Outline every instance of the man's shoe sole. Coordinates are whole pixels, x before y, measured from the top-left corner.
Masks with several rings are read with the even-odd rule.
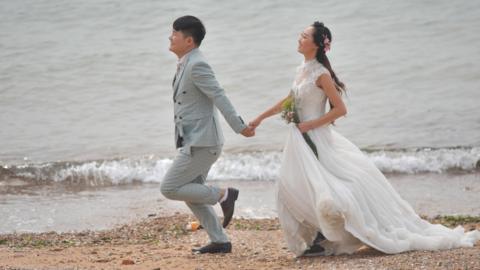
[[[225,229],[229,224],[232,218],[233,218],[233,214],[235,207],[235,203],[238,198],[239,194],[239,190],[231,188],[228,193],[233,192],[235,193],[228,196],[233,196],[233,210],[232,215],[228,221],[228,222],[225,223],[225,218],[224,216],[224,221],[222,225]]]

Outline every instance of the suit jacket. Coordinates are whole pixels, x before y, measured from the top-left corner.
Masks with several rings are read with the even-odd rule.
[[[222,145],[224,142],[224,138],[218,118],[218,114],[215,108],[218,108],[230,126],[236,133],[240,133],[246,126],[241,118],[237,114],[229,99],[226,97],[225,92],[219,85],[211,68],[198,48],[196,48],[189,52],[182,66],[181,65],[173,85],[174,116],[175,126],[175,140],[177,149],[183,146],[189,154],[191,146],[196,146],[201,147]]]

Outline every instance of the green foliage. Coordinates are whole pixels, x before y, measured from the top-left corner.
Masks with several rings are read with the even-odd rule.
[[[459,215],[455,215],[439,216],[441,215],[434,217],[434,222],[442,224],[446,226],[452,227],[465,224],[472,223],[480,223],[480,216],[475,216]]]

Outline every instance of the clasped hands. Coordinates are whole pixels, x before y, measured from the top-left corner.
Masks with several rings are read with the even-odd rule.
[[[248,127],[243,130],[242,130],[241,134],[245,136],[246,137],[251,137],[255,135],[255,130],[260,124],[262,120],[261,120],[257,118],[249,123]],[[313,128],[310,122],[302,122],[297,124],[296,125],[298,129],[299,129],[301,133],[305,133],[312,129]]]
[[[255,135],[255,130],[259,125],[261,121],[261,120],[257,118],[258,119],[252,120],[254,121],[249,122],[248,126],[243,130],[242,130],[241,134],[245,136],[246,137],[251,137]]]
[[[241,134],[246,137],[251,137],[255,135],[255,128],[249,125],[250,126],[248,126],[241,131]]]
[[[256,127],[260,124],[260,121],[256,119],[256,120],[253,121],[249,123],[247,127],[241,131],[241,134],[246,137],[251,137],[255,135],[255,131]]]

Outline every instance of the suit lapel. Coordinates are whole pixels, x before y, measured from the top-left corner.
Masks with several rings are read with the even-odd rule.
[[[183,76],[183,74],[187,65],[189,61],[189,60],[196,51],[198,49],[193,49],[189,54],[182,65],[181,66],[175,79],[173,85],[174,92],[173,97],[175,98],[176,95],[178,91],[179,84]]]
[[[178,90],[179,83],[183,75],[183,71],[184,73],[186,63],[182,65],[179,70],[173,85],[174,93],[174,97],[175,97]]]

